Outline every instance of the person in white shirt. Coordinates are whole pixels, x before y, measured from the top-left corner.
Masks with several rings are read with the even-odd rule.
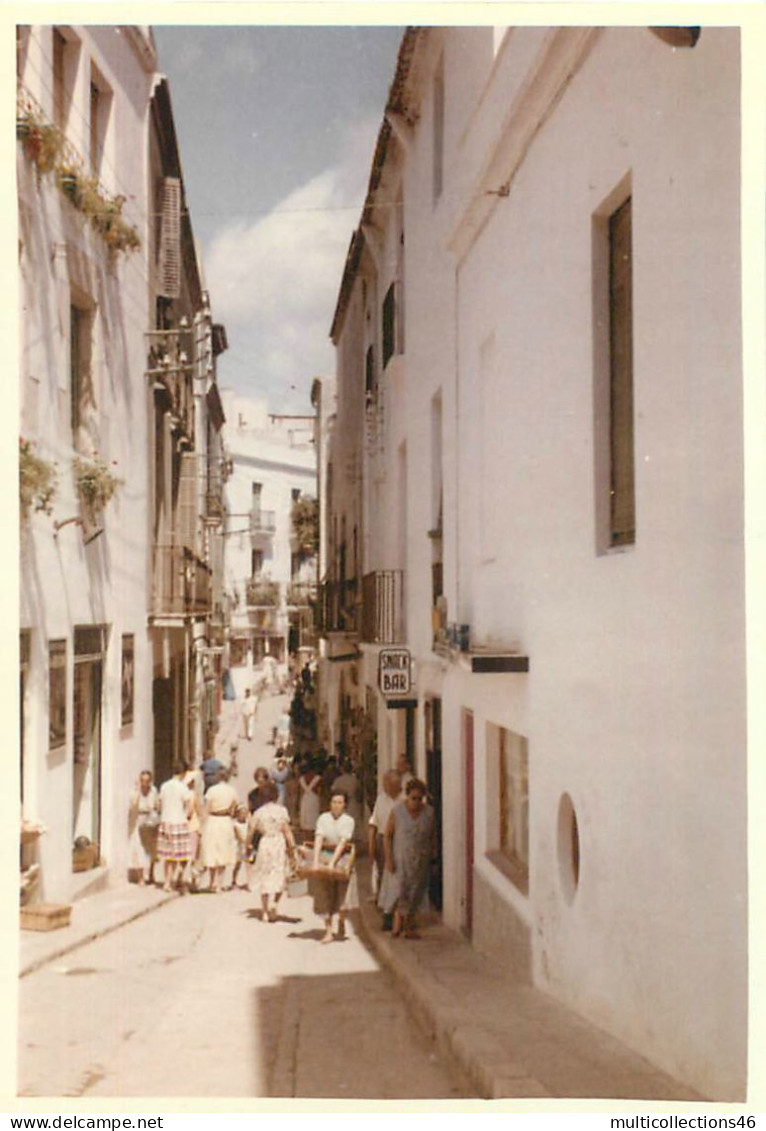
[[[395,764],[395,768],[400,775],[402,792],[406,794],[407,786],[413,777],[407,755],[403,753],[398,755]]]
[[[353,845],[354,831],[354,819],[346,812],[347,796],[341,792],[333,792],[330,802],[330,810],[320,814],[315,826],[313,858],[313,872],[310,882],[310,891],[314,899],[314,913],[325,917],[325,934],[321,941],[326,944],[333,940],[332,924],[333,914],[338,914],[338,939],[345,939],[345,922],[347,911],[359,905],[354,867],[355,854]]]
[[[368,833],[368,851],[376,866],[375,898],[379,895],[385,865],[384,842],[385,831],[392,808],[399,801],[404,799],[400,774],[396,769],[390,769],[383,775],[382,784],[383,788],[378,794],[369,820]],[[390,930],[392,916],[384,915],[383,930]]]
[[[171,891],[176,883],[184,892],[183,874],[191,854],[191,840],[188,821],[192,804],[191,794],[184,780],[187,768],[185,763],[179,761],[173,764],[172,770],[173,776],[162,785],[159,793],[160,820],[157,850],[159,858],[163,859],[165,876],[164,891]]]
[[[241,708],[242,724],[242,737],[248,740],[252,738],[253,732],[253,722],[256,716],[258,703],[257,698],[251,694],[251,690],[246,688]]]

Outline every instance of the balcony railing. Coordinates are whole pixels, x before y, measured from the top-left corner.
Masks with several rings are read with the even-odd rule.
[[[317,609],[317,627],[320,635],[326,635],[331,632],[343,632],[349,634],[356,634],[358,630],[358,604],[357,599],[358,585],[356,579],[344,581],[328,581],[319,586]]]
[[[212,611],[211,569],[189,549],[183,546],[154,545],[154,583],[152,599],[152,612],[154,616],[205,615]]]
[[[272,536],[276,530],[276,512],[257,509],[253,509],[250,513],[250,532],[252,536]]]
[[[315,584],[308,582],[294,582],[288,585],[286,592],[286,601],[288,606],[297,607],[306,607],[316,599],[317,589]]]
[[[361,640],[366,643],[399,644],[404,642],[403,570],[389,570],[371,572],[362,578],[362,607]]]
[[[191,437],[193,430],[192,354],[194,349],[193,332],[189,326],[180,326],[174,329],[148,331],[145,335],[147,352],[146,374],[156,390],[163,395],[176,425],[180,427],[187,436]]]

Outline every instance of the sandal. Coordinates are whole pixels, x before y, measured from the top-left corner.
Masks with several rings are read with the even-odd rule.
[[[333,942],[333,937],[332,933],[326,933],[321,940],[321,944],[327,944]]]

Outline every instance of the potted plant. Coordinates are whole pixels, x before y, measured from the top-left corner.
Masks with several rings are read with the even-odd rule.
[[[94,520],[103,510],[112,497],[122,481],[112,473],[107,463],[96,454],[91,458],[74,457],[73,468],[77,490],[88,517]]]
[[[40,174],[50,173],[55,167],[63,145],[63,138],[59,130],[53,125],[48,123],[35,121],[31,123],[25,139],[25,150],[29,158],[34,161]]]
[[[56,170],[58,185],[64,195],[77,207],[79,207],[80,189],[80,172],[76,166],[65,162],[59,165]]]
[[[25,142],[31,129],[33,120],[31,113],[27,110],[20,110],[17,112],[16,129],[16,134],[17,140]]]
[[[46,461],[34,453],[32,443],[20,437],[19,444],[19,484],[21,517],[26,520],[31,509],[49,514],[52,512],[52,501],[56,490],[58,477],[55,465]]]

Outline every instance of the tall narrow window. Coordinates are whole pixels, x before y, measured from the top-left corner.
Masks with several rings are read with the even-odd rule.
[[[74,447],[80,447],[83,440],[82,432],[86,422],[86,406],[93,401],[93,391],[91,385],[91,347],[92,317],[90,311],[73,303],[70,307],[70,415]]]
[[[90,89],[90,157],[92,171],[97,173],[99,169],[100,159],[99,128],[99,114],[100,108],[99,104],[100,94],[99,87],[91,80]]]
[[[55,28],[53,32],[52,57],[53,108],[54,124],[61,130],[66,128],[65,57],[66,41],[63,35]]]
[[[382,364],[384,369],[396,350],[396,285],[392,283],[387,292],[382,306]]]
[[[610,370],[609,437],[610,453],[610,543],[613,547],[634,544],[636,539],[633,378],[632,273],[632,225],[631,202],[629,197],[609,218],[609,336]]]
[[[438,200],[442,192],[443,186],[444,130],[445,102],[444,77],[444,62],[442,57],[439,62],[434,78],[433,89],[433,191],[434,201]]]

